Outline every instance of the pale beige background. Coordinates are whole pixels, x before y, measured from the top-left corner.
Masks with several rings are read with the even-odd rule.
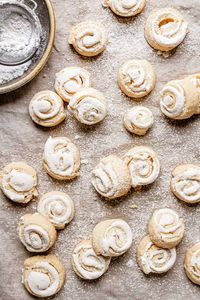
[[[67,279],[64,288],[55,298],[61,300],[83,300],[94,299],[109,300],[172,299],[195,300],[200,298],[200,288],[191,283],[186,277],[183,270],[183,262],[184,254],[187,248],[200,240],[200,206],[189,207],[177,201],[169,189],[169,183],[171,171],[177,164],[186,162],[199,163],[200,153],[199,147],[200,141],[199,126],[200,120],[197,116],[185,122],[171,122],[162,116],[159,109],[159,91],[166,82],[199,71],[200,7],[200,0],[148,0],[145,11],[138,17],[126,20],[116,17],[107,9],[103,9],[100,0],[53,0],[57,22],[57,28],[56,47],[44,71],[31,83],[14,93],[0,97],[0,168],[11,161],[24,160],[37,169],[39,177],[39,195],[54,189],[65,191],[74,199],[76,207],[76,216],[73,222],[64,230],[59,233],[58,241],[51,251],[61,258],[67,270]],[[37,92],[43,89],[53,89],[54,81],[54,75],[60,68],[75,65],[85,67],[92,75],[92,86],[105,93],[108,103],[108,116],[104,122],[94,127],[82,127],[70,116],[67,121],[54,129],[44,129],[34,125],[30,119],[27,110],[30,99]],[[102,201],[92,188],[90,181],[90,172],[102,156],[114,153],[122,156],[131,146],[142,144],[152,146],[158,154],[161,162],[162,172],[156,183],[144,189],[140,195],[133,192],[119,203],[111,204]],[[134,242],[132,248],[127,254],[112,262],[108,271],[99,281],[88,283],[77,278],[72,270],[70,260],[73,248],[78,241],[89,236],[95,224],[105,217],[114,215],[126,218],[133,230]],[[165,206],[176,209],[185,219],[186,227],[186,235],[183,242],[178,248],[177,262],[173,269],[164,276],[144,276],[137,266],[135,259],[135,247],[142,236],[146,233],[148,219],[155,208],[160,208]],[[122,117],[124,112],[136,103],[122,94],[117,86],[116,79],[117,70],[124,61],[133,58],[146,58],[155,66],[158,78],[156,90],[141,103],[151,108],[155,116],[155,124],[152,130],[143,138],[130,135],[122,126]],[[16,234],[16,227],[19,217],[28,212],[34,212],[37,204],[33,202],[24,207],[16,206],[0,194],[0,300],[26,300],[33,299],[23,288],[21,284],[21,271],[24,259],[30,255],[20,243]],[[153,9],[166,6],[175,6],[185,15],[190,24],[190,31],[184,43],[171,55],[165,58],[159,55],[148,46],[143,37],[143,31],[145,20]],[[41,161],[44,144],[49,135],[55,136],[64,135],[70,138],[80,147],[82,159],[90,161],[87,165],[82,165],[80,178],[69,183],[61,183],[48,177],[42,168]],[[68,45],[67,38],[71,25],[84,20],[100,20],[105,26],[109,35],[109,43],[106,51],[99,57],[92,59],[85,59],[76,54]],[[129,207],[134,204],[138,205],[137,211]]]

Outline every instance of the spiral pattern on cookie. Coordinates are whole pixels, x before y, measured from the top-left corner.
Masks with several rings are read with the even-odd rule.
[[[98,123],[104,119],[106,115],[106,103],[104,95],[100,92],[99,91],[92,88],[86,88],[88,89],[83,89],[75,94],[73,98],[71,100],[69,104],[69,108],[72,112],[76,119],[82,123],[88,125],[92,125]]]
[[[80,154],[78,149],[68,138],[64,137],[54,137],[56,138],[49,137],[45,145],[43,160],[44,162],[44,166],[46,170],[49,175],[58,179],[71,179],[77,176],[78,176],[78,172],[80,167]]]
[[[142,11],[145,5],[146,1],[147,0],[104,0],[103,2],[103,6],[108,7],[116,14],[123,17],[127,17],[134,16]]]
[[[172,191],[176,196],[179,199],[185,202],[190,203],[196,203],[200,202],[200,166],[196,165],[187,164],[185,165],[181,165],[175,168],[173,172],[172,171],[171,187]]]
[[[142,106],[135,106],[127,112],[124,116],[124,124],[127,130],[133,133],[140,135],[144,135],[147,131],[148,129],[152,127],[154,120],[152,112],[147,108]]]
[[[154,244],[152,242],[149,237],[150,236],[145,236],[147,237],[143,238],[138,247],[137,252],[137,260],[141,269],[145,274],[156,273],[160,274],[163,273],[167,272],[168,270],[172,268],[176,260],[176,249],[174,248],[170,249],[166,249],[158,247]]]
[[[199,285],[200,285],[200,243],[197,243],[189,249],[188,249],[186,253],[184,265],[186,273],[189,279],[193,282]]]
[[[154,48],[158,50],[164,51],[168,51],[178,46],[184,39],[188,31],[188,24],[180,13],[176,9],[170,8],[163,8],[152,13],[149,17],[146,23],[145,30],[145,36],[149,44]]]
[[[112,220],[108,220],[98,223],[94,229],[92,234],[93,244],[95,251],[95,253],[97,249],[97,253],[107,257],[116,257],[121,255],[124,253],[131,247],[132,243],[132,232],[130,227],[124,220],[120,219],[114,219]]]
[[[73,201],[72,200],[66,193],[59,192],[55,191],[56,192],[51,192],[44,195],[40,200],[37,208],[38,212],[48,218],[49,221],[58,229],[63,229],[67,223],[68,224],[73,219],[75,210]]]
[[[185,94],[184,89],[181,84],[181,81],[177,80],[174,80],[165,85],[161,92],[161,99],[160,104],[161,110],[167,117],[172,118],[176,118],[181,115],[184,110],[186,100],[185,98]]]
[[[134,98],[140,98],[145,96],[151,92],[155,86],[156,78],[155,72],[152,66],[148,61],[144,60],[141,60],[137,59],[139,60],[130,60],[123,64],[119,70],[118,75],[118,83],[122,91],[128,96]]]
[[[143,146],[136,146],[129,151],[125,154],[124,159],[130,171],[131,176],[132,180],[132,186],[134,187],[146,185],[153,183],[157,178],[159,174],[160,170],[160,164],[156,154],[151,148]]]
[[[73,267],[78,276],[79,276],[84,279],[89,280],[93,280],[98,278],[102,276],[107,270],[109,266],[110,262],[110,258],[106,258],[102,256],[95,253],[90,240],[87,240],[80,242],[75,248],[73,252],[72,259],[72,261]]]
[[[31,117],[34,122],[38,124],[43,126],[48,127],[54,126],[60,123],[65,119],[66,115],[64,111],[64,107],[62,99],[55,93],[50,91],[43,91],[38,93],[37,93],[30,102],[29,107],[29,112]]]
[[[107,39],[104,28],[101,24],[94,22],[91,21],[87,22],[83,22],[78,24],[72,28],[70,34],[69,39],[69,43],[72,44],[76,51],[80,54],[86,56],[95,56],[99,54],[103,51],[104,51],[106,45]]]
[[[65,102],[69,102],[71,99],[80,89],[84,88],[88,88],[90,85],[90,75],[85,69],[78,67],[69,67],[63,69],[59,72],[56,75],[55,85],[55,89],[56,91],[59,95]]]
[[[3,192],[8,198],[14,202],[21,203],[27,203],[38,195],[36,188],[37,184],[37,175],[35,170],[31,167],[26,164],[21,162],[16,162],[18,163],[13,163],[9,164],[1,171],[0,176],[0,185]]]

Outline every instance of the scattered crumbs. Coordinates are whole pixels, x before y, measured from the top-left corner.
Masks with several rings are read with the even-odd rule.
[[[79,137],[81,136],[77,135],[75,136],[75,140],[77,140],[81,138]]]
[[[81,164],[84,164],[86,165],[90,162],[86,159],[83,159],[82,161],[81,159]]]
[[[134,204],[135,205],[128,206],[132,209],[138,209],[138,206]]]

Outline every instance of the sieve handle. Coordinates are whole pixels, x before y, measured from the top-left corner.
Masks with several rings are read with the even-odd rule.
[[[37,7],[37,3],[33,0],[21,0],[21,2],[28,6],[30,8],[34,11],[35,11]]]

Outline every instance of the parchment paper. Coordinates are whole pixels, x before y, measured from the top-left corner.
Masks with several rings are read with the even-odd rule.
[[[179,202],[171,193],[169,187],[170,175],[173,168],[180,163],[199,163],[200,153],[199,117],[194,117],[186,121],[176,122],[170,121],[161,114],[159,107],[159,91],[167,81],[180,78],[188,74],[199,72],[200,0],[148,0],[144,12],[136,18],[122,19],[112,14],[110,10],[102,8],[100,0],[53,0],[56,15],[57,27],[56,46],[50,59],[42,73],[27,86],[11,94],[0,96],[0,168],[12,161],[25,161],[38,170],[39,182],[39,195],[55,189],[67,192],[74,200],[76,208],[76,215],[72,223],[59,233],[58,240],[50,252],[58,255],[65,265],[67,272],[67,278],[64,288],[54,299],[84,300],[92,299],[111,300],[170,299],[195,300],[200,298],[200,287],[193,284],[187,279],[183,269],[183,260],[186,249],[200,240],[200,205],[190,207]],[[108,115],[105,121],[94,127],[84,127],[77,123],[71,116],[62,124],[53,129],[44,129],[33,124],[27,110],[30,99],[36,92],[46,89],[53,90],[55,73],[64,67],[73,66],[85,67],[92,75],[92,86],[105,93],[108,103]],[[123,155],[133,145],[149,145],[158,153],[161,163],[162,171],[156,183],[144,189],[139,194],[133,191],[117,203],[109,203],[101,199],[92,188],[90,181],[90,172],[102,157],[111,154]],[[79,279],[73,272],[70,261],[73,248],[81,239],[89,237],[95,224],[108,216],[122,216],[128,221],[133,230],[134,242],[130,251],[112,262],[108,272],[99,280],[89,283]],[[177,250],[177,261],[173,269],[163,276],[145,276],[138,267],[135,258],[135,248],[139,241],[147,233],[147,223],[155,208],[169,207],[174,209],[185,219],[186,233],[183,241]],[[21,215],[30,212],[35,212],[37,202],[33,202],[24,207],[14,205],[0,193],[0,300],[26,300],[33,299],[21,285],[21,271],[24,260],[30,256],[20,242],[16,232],[17,223]],[[156,88],[150,96],[145,98],[141,103],[150,108],[154,113],[155,123],[153,128],[143,139],[130,134],[123,128],[122,118],[125,111],[137,103],[121,93],[117,85],[116,78],[117,70],[122,63],[131,58],[146,58],[155,66],[158,78]],[[144,38],[143,31],[145,20],[154,8],[176,6],[186,17],[190,25],[190,32],[182,45],[168,57],[161,56],[149,47]],[[42,156],[44,145],[49,136],[67,136],[80,147],[82,160],[88,160],[88,164],[82,164],[81,175],[76,181],[62,183],[51,179],[44,171],[42,165]],[[100,20],[105,26],[109,35],[109,43],[105,52],[97,58],[87,59],[81,57],[70,48],[67,42],[70,26],[84,20]],[[131,208],[135,203],[139,209]]]

